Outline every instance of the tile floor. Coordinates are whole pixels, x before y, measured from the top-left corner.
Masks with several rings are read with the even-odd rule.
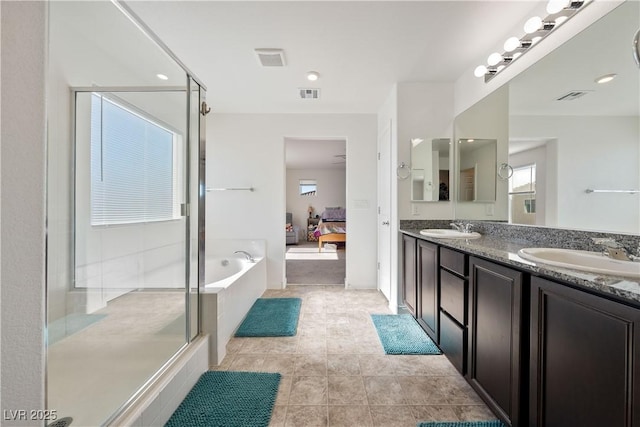
[[[265,338],[234,338],[229,342],[227,355],[220,365],[210,368],[219,370],[278,372],[283,375],[270,426],[400,426],[415,427],[418,421],[447,421],[484,420],[496,418],[444,356],[385,355],[370,317],[371,313],[390,313],[386,299],[376,290],[345,290],[343,286],[318,285],[290,286],[285,290],[267,290],[263,297],[299,297],[303,300],[297,335],[293,337]]]

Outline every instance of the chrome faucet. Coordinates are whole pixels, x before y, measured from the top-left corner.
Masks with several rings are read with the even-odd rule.
[[[236,254],[240,253],[244,255],[249,262],[253,263],[257,262],[256,261],[253,256],[249,253],[245,251],[239,250],[241,251],[235,251],[234,254]]]
[[[470,223],[450,223],[450,226],[456,230],[463,233],[471,233],[471,229],[474,225]]]
[[[640,246],[636,249],[636,254],[630,254],[628,250],[621,244],[615,240],[611,238],[592,238],[593,242],[596,244],[604,246],[603,255],[613,259],[619,260],[640,262]]]

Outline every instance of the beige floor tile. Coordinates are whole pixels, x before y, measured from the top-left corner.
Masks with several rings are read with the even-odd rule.
[[[328,413],[327,406],[289,406],[287,409],[285,427],[323,427],[328,426]]]
[[[359,405],[368,403],[363,381],[362,377],[358,376],[330,376],[328,379],[328,401],[329,405]]]
[[[275,404],[277,406],[284,406],[288,405],[291,389],[292,382],[293,376],[283,376],[280,380],[278,391]]]
[[[373,425],[369,408],[367,405],[347,405],[345,406],[329,406],[328,410],[329,422],[329,427],[368,427]]]
[[[327,338],[323,336],[304,335],[300,337],[297,344],[296,353],[301,354],[309,354],[313,355],[318,354],[326,354],[327,350]]]
[[[291,391],[289,401],[289,405],[327,405],[327,377],[313,376],[294,376],[292,380]]]
[[[296,358],[294,376],[327,376],[327,356],[323,353],[319,354],[299,355]]]
[[[356,355],[328,354],[327,357],[327,375],[360,375],[361,373],[358,357]]]
[[[396,362],[392,361],[395,356],[389,355],[360,355],[359,358],[362,375],[367,376],[375,376],[379,375],[383,376],[396,375]]]
[[[405,401],[401,386],[396,377],[386,376],[378,376],[368,377],[364,376],[363,380],[368,400],[369,405],[400,405],[410,403]]]
[[[370,406],[371,414],[374,426],[387,427],[416,427],[417,421],[413,415],[410,406],[403,406],[399,405],[397,406]]]
[[[490,420],[496,419],[496,416],[484,405],[429,405],[427,406],[411,406],[414,417],[419,421],[467,421]]]
[[[269,427],[284,427],[285,425],[287,409],[287,406],[278,406],[276,405],[273,410],[270,421]]]

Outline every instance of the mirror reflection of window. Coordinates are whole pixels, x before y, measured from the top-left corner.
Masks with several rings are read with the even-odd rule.
[[[300,196],[315,196],[317,191],[317,181],[314,179],[300,179],[299,182],[299,192]]]
[[[510,223],[535,225],[536,221],[536,209],[535,205],[536,193],[536,164],[531,164],[525,166],[514,168],[512,177],[509,180],[509,217]]]

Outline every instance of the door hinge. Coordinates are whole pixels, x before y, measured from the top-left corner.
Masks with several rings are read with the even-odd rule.
[[[378,205],[378,214],[382,213],[381,212],[381,209]]]
[[[180,215],[183,217],[190,216],[190,212],[189,205],[184,203],[180,205]]]
[[[378,160],[382,159],[381,158],[381,154],[379,151],[377,154]]]

